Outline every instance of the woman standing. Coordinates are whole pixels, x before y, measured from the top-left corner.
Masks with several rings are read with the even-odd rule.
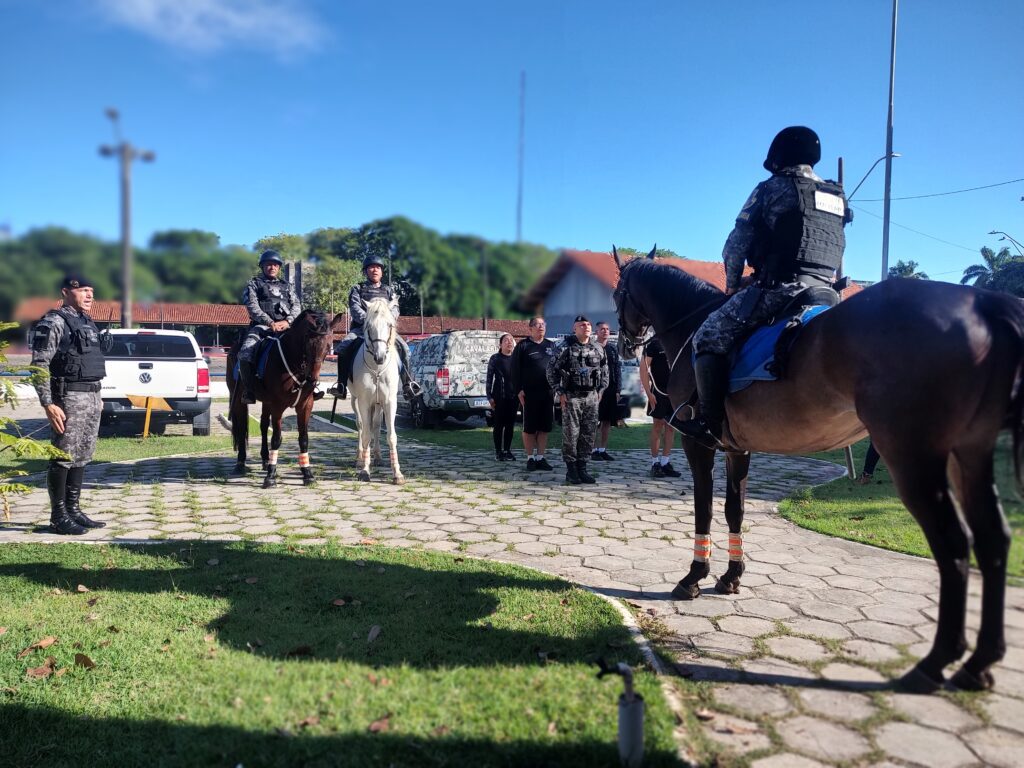
[[[515,344],[514,336],[506,333],[501,338],[499,344],[499,352],[491,356],[488,363],[486,383],[486,390],[492,411],[493,437],[496,457],[497,461],[516,460],[511,449],[515,420],[519,404],[518,398],[511,382],[511,357]]]

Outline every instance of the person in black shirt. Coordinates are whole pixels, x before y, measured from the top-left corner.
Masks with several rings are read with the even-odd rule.
[[[653,420],[650,436],[651,467],[650,476],[654,478],[671,477],[678,477],[682,474],[674,469],[670,461],[670,455],[674,441],[674,431],[668,424],[674,413],[667,393],[670,368],[666,353],[660,341],[656,338],[646,344],[640,366],[641,383],[648,401],[647,413]]]
[[[609,323],[602,321],[596,325],[596,340],[604,348],[607,359],[609,374],[609,383],[601,395],[598,407],[599,429],[595,439],[596,445],[591,458],[598,461],[610,461],[614,458],[607,451],[607,447],[611,425],[617,421],[618,400],[621,389],[621,372],[618,352],[614,344],[607,344],[611,333]]]
[[[523,442],[528,458],[526,471],[550,471],[554,468],[544,458],[548,438],[553,426],[554,398],[546,376],[549,361],[556,353],[555,344],[544,337],[546,326],[543,317],[534,317],[529,321],[530,337],[519,343],[514,349],[511,362],[513,387],[523,408]]]
[[[496,460],[501,461],[516,460],[511,450],[515,420],[519,405],[517,393],[512,384],[511,370],[512,358],[515,341],[511,334],[506,333],[501,338],[499,344],[499,352],[492,355],[488,362],[486,381],[486,390],[492,410],[493,436]]]

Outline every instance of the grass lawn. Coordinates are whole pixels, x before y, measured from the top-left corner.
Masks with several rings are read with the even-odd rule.
[[[871,484],[864,486],[854,485],[845,477],[816,488],[803,490],[779,504],[783,516],[803,527],[830,535],[930,558],[931,552],[921,530],[899,499],[883,460],[878,466]],[[1001,502],[1013,533],[1008,572],[1017,581],[1024,579],[1024,503],[1016,496],[1010,435],[1001,435],[996,454],[996,480]],[[854,447],[856,469],[860,471],[868,444],[866,439]],[[818,457],[844,464],[841,450],[815,455]]]
[[[214,435],[202,437],[196,437],[189,435],[152,435],[146,439],[139,437],[103,437],[98,440],[93,462],[113,462],[182,454],[193,454],[230,449],[231,441],[230,435]],[[0,453],[0,472],[10,469],[22,469],[30,473],[45,471],[48,459],[17,459],[10,450]],[[48,441],[48,435],[41,440]],[[258,435],[258,424],[255,431]]]
[[[494,451],[491,428],[465,424],[449,419],[430,429],[414,429],[406,420],[398,419],[398,429],[401,440],[415,440],[419,442],[441,445],[463,450]],[[646,424],[635,424],[624,427],[610,429],[608,451],[643,448],[649,447],[650,426]],[[556,423],[547,443],[556,453],[560,450],[562,435],[560,426]],[[513,443],[513,450],[522,450],[521,424],[517,422]],[[356,428],[352,417],[337,415],[334,421]],[[315,412],[326,419],[330,420],[330,409]]]
[[[180,543],[142,547],[7,544],[0,549],[0,594],[4,594],[0,634],[0,721],[4,765],[91,766],[121,765],[370,766],[512,765],[617,766],[616,745],[618,679],[596,680],[595,657],[638,665],[641,658],[615,610],[601,599],[560,580],[527,569],[427,552],[332,545],[301,549],[283,545]],[[638,671],[637,686],[646,699],[647,766],[677,765],[672,735],[674,721],[653,674]],[[19,654],[45,638],[56,638],[50,646]]]

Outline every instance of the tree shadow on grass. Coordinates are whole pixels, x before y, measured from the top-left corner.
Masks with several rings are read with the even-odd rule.
[[[601,768],[619,765],[614,732],[604,741],[572,738],[545,740],[510,739],[499,741],[465,738],[452,733],[428,737],[395,733],[376,733],[321,735],[258,732],[224,725],[203,726],[165,721],[82,717],[55,710],[19,705],[4,705],[0,707],[0,727],[5,732],[4,764],[14,767],[44,765],[51,768],[122,765],[173,766],[292,766],[361,768],[365,766],[421,767],[460,766],[512,766]],[[644,766],[681,766],[674,752],[648,749]]]
[[[0,578],[16,577],[72,593],[82,583],[91,593],[172,594],[187,601],[190,595],[228,600],[228,608],[207,624],[221,644],[262,657],[319,661],[344,659],[376,665],[406,664],[425,669],[491,665],[536,665],[544,660],[591,663],[599,656],[613,657],[632,650],[623,641],[625,630],[616,621],[602,622],[581,615],[585,596],[566,582],[512,566],[457,559],[458,569],[445,568],[445,558],[421,552],[325,545],[297,553],[282,545],[252,545],[241,543],[180,543],[124,548],[128,551],[160,561],[158,567],[104,567],[104,550],[83,547],[82,560],[96,563],[90,571],[58,564],[47,550],[25,551],[20,563],[0,562]],[[559,612],[551,617],[525,615],[512,589],[560,594]],[[374,626],[381,629],[372,641],[367,641]]]

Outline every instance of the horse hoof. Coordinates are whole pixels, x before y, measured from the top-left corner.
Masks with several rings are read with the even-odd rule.
[[[699,585],[697,583],[687,584],[682,579],[671,592],[672,597],[677,600],[692,600],[698,598],[701,594]]]
[[[398,485],[405,485],[405,480],[404,476],[400,475],[396,475],[393,479],[393,484]]]
[[[934,692],[942,686],[944,681],[942,679],[936,680],[921,670],[919,667],[915,666],[901,677],[897,682],[898,686],[905,691],[909,693],[920,694],[929,694]]]
[[[357,474],[357,479],[364,482],[369,482],[371,478],[369,472],[365,471],[366,470],[362,470]]]
[[[232,474],[237,475],[243,475],[248,473],[248,468],[244,463],[240,463],[235,465],[232,471]]]
[[[977,675],[971,672],[965,667],[961,667],[953,676],[949,682],[952,687],[959,690],[970,691],[984,691],[991,690],[994,686],[994,678],[991,672],[986,670]]]
[[[716,581],[715,590],[720,594],[738,594],[740,585],[739,579],[726,581],[724,578],[720,578]]]

